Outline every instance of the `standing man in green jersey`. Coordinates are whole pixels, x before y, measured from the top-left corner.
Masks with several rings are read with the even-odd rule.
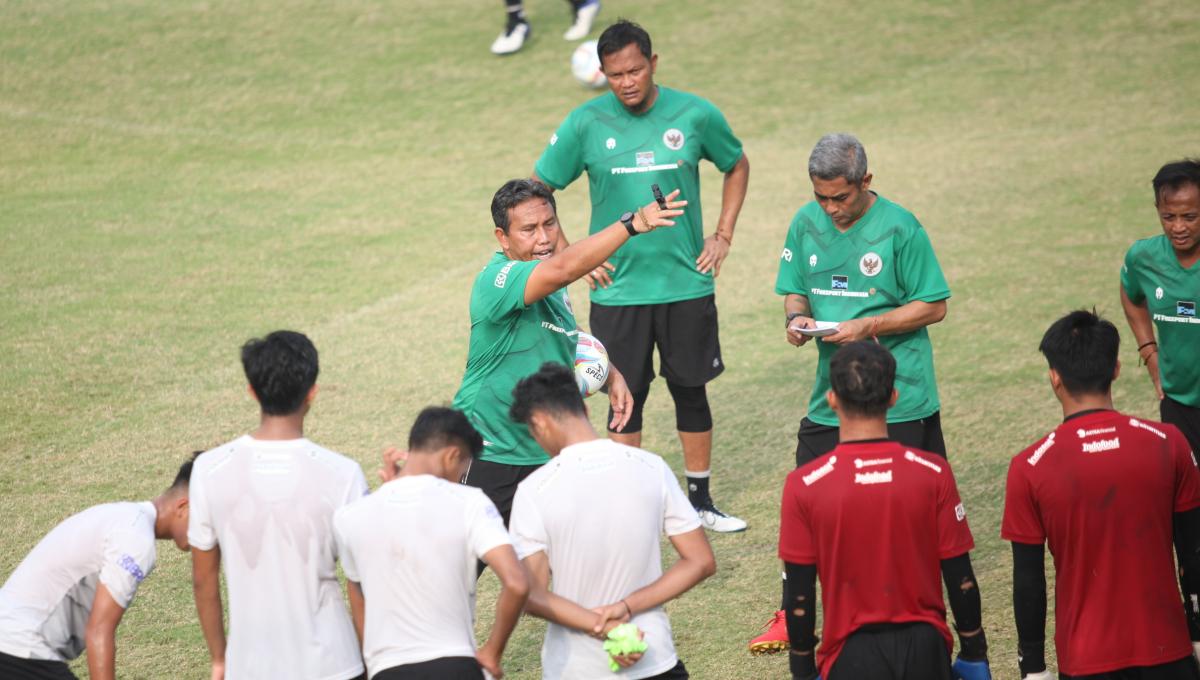
[[[643,409],[654,375],[652,355],[657,344],[661,371],[673,398],[690,499],[709,530],[725,532],[745,530],[747,523],[718,510],[709,494],[713,424],[705,385],[722,372],[714,282],[729,251],[748,183],[749,162],[722,113],[706,99],[654,84],[657,61],[648,33],[636,24],[622,20],[605,29],[598,42],[598,54],[611,91],[570,112],[535,165],[535,177],[557,190],[565,187],[587,171],[592,205],[590,233],[595,234],[618,217],[621,211],[644,200],[651,182],[679,188],[693,204],[676,229],[661,231],[622,250],[587,275],[591,296],[590,328],[624,372],[634,398],[633,412],[623,432],[609,428],[613,441],[640,448]],[[705,237],[699,201],[699,163],[707,158],[725,175],[721,210],[714,233]]]
[[[874,338],[895,356],[897,403],[887,411],[888,439],[946,457],[928,326],[944,319],[950,292],[928,237],[919,221],[906,209],[871,191],[865,149],[854,135],[838,133],[823,136],[811,152],[808,168],[815,199],[796,212],[787,233],[776,282],[776,294],[785,295],[786,339],[797,348],[811,340],[804,332],[817,328],[817,321],[837,323],[836,333],[819,338],[817,373],[806,416],[801,420],[795,457],[797,468],[829,452],[839,443],[838,419],[825,398],[830,389],[830,360],[841,344]],[[749,643],[752,653],[777,652],[787,648],[786,618],[781,608],[765,633]]]
[[[1135,242],[1127,252],[1121,274],[1121,300],[1128,323],[1135,336],[1140,357],[1146,366],[1160,402],[1161,421],[1178,426],[1195,451],[1200,451],[1200,319],[1197,315],[1197,305],[1200,301],[1200,202],[1200,160],[1188,159],[1164,165],[1153,179],[1156,206],[1164,233]]]
[[[512,391],[519,380],[535,372],[547,361],[574,366],[578,331],[565,286],[590,272],[630,239],[665,226],[673,226],[688,201],[677,201],[678,190],[670,192],[661,208],[654,200],[641,208],[635,203],[608,227],[556,253],[560,230],[553,194],[543,183],[529,179],[515,179],[504,184],[495,194],[490,206],[499,248],[474,281],[470,303],[471,330],[465,374],[452,406],[464,412],[483,437],[484,451],[472,464],[462,481],[481,490],[493,501],[507,526],[517,484],[550,458],[532,438],[526,426],[509,420]],[[614,360],[607,385],[612,412],[609,428],[619,432],[628,422],[633,406],[630,392]]]

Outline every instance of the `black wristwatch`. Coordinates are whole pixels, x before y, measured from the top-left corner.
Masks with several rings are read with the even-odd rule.
[[[790,327],[790,322],[796,318],[803,316],[807,316],[803,313],[799,312],[791,312],[786,315],[785,327]]]
[[[633,221],[635,216],[635,212],[627,211],[620,216],[619,220],[625,227],[630,236],[635,236],[642,232],[636,230],[633,225]]]

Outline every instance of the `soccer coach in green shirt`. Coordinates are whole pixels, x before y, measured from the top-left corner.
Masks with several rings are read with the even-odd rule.
[[[714,281],[731,246],[736,221],[746,194],[750,164],[721,111],[703,98],[654,84],[657,61],[648,33],[637,24],[622,20],[605,29],[596,48],[611,91],[570,112],[535,165],[534,176],[557,190],[565,187],[587,171],[592,207],[589,233],[596,234],[630,205],[640,205],[653,183],[679,188],[692,205],[676,227],[634,242],[588,275],[591,297],[590,329],[623,371],[634,398],[634,411],[623,433],[609,429],[614,441],[637,447],[641,444],[642,410],[654,377],[652,354],[657,344],[661,371],[674,402],[690,498],[708,529],[721,532],[742,531],[747,523],[718,510],[709,493],[713,423],[705,385],[722,372]],[[714,233],[705,238],[700,204],[699,163],[706,158],[725,174],[721,210]]]
[[[1196,315],[1200,300],[1200,160],[1188,159],[1164,165],[1152,180],[1155,202],[1163,233],[1135,242],[1127,252],[1121,274],[1121,302],[1130,327],[1135,336],[1141,360],[1145,363],[1159,399],[1161,421],[1178,426],[1195,451],[1200,451],[1200,318]]]
[[[830,360],[841,344],[874,338],[895,356],[897,401],[887,412],[888,439],[946,457],[928,326],[944,319],[950,291],[927,234],[918,220],[906,209],[871,191],[865,149],[855,136],[841,133],[822,136],[810,154],[808,168],[815,198],[796,213],[787,232],[776,281],[776,293],[785,296],[786,339],[797,348],[811,339],[799,330],[816,328],[816,321],[837,322],[837,331],[816,341],[819,353],[816,376],[806,416],[801,420],[795,456],[798,467],[826,454],[839,443],[839,423],[825,396],[830,390]],[[753,654],[786,650],[787,634],[783,611],[778,611],[769,631],[749,643]]]
[[[464,412],[485,441],[481,458],[473,462],[463,481],[484,491],[497,507],[507,527],[512,502],[518,483],[550,458],[532,438],[526,426],[509,419],[513,389],[519,380],[535,372],[547,361],[574,366],[578,331],[565,286],[584,276],[630,240],[660,227],[672,227],[688,201],[676,201],[678,189],[667,195],[664,209],[653,201],[641,208],[635,203],[611,225],[556,253],[560,228],[552,192],[537,180],[517,179],[505,183],[494,195],[491,206],[495,237],[500,247],[476,277],[470,300],[471,329],[465,374],[452,406]],[[607,386],[613,415],[608,427],[620,431],[632,413],[632,395],[613,361]]]

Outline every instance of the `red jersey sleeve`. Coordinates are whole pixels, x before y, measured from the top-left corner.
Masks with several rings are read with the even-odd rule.
[[[1197,468],[1196,461],[1189,444],[1183,435],[1176,428],[1168,426],[1168,441],[1170,442],[1175,469],[1174,512],[1184,512],[1200,506],[1200,472]]]
[[[939,489],[937,515],[939,559],[947,559],[969,552],[974,546],[973,538],[967,521],[965,508],[961,500],[952,471],[946,464],[944,473],[938,476]]]
[[[1008,541],[1031,544],[1041,544],[1045,542],[1046,536],[1033,494],[1033,490],[1027,472],[1029,465],[1027,452],[1023,452],[1011,461],[1007,478],[1005,500],[1002,522],[1001,537]]]
[[[781,560],[795,564],[815,564],[817,560],[815,541],[811,531],[808,514],[802,495],[804,486],[798,473],[794,471],[788,475],[785,485],[781,505],[781,513],[779,547],[779,556]]]

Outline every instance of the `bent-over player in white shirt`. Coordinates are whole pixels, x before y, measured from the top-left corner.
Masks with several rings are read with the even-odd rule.
[[[194,593],[201,625],[211,655],[213,680],[259,680],[267,677],[300,680],[346,680],[364,675],[357,636],[346,608],[336,574],[337,551],[332,529],[333,512],[368,493],[365,478],[358,463],[304,439],[303,422],[316,393],[317,351],[306,336],[292,331],[277,331],[242,346],[242,361],[250,388],[261,407],[261,425],[254,432],[200,455],[195,464],[191,489],[191,514],[187,537],[192,547]],[[227,648],[219,586],[219,569],[223,566],[228,590],[230,632]]]
[[[666,463],[655,454],[596,437],[570,368],[548,362],[536,373],[520,381],[514,391],[513,419],[527,424],[533,437],[553,459],[522,482],[516,491],[510,529],[517,552],[531,572],[532,582],[527,611],[550,622],[542,651],[543,679],[591,680],[612,677],[601,639],[617,624],[630,620],[641,630],[648,647],[644,653],[617,658],[623,678],[688,678],[687,672],[675,652],[669,620],[661,606],[716,572],[715,560],[698,515]],[[665,532],[680,558],[664,572],[661,565],[660,536]]]
[[[189,511],[188,486],[193,464],[190,460],[181,466],[171,486],[152,501],[108,503],[92,507],[68,518],[51,530],[12,572],[0,590],[0,678],[7,680],[67,680],[75,678],[67,664],[86,649],[89,677],[93,680],[112,680],[115,676],[115,630],[142,580],[152,572],[156,561],[156,539],[172,539],[180,550],[188,550],[186,535]]]
[[[481,490],[458,483],[470,465],[483,452],[483,439],[460,410],[431,406],[419,414],[409,434],[407,461],[401,473],[385,458],[385,483],[371,495],[337,511],[334,526],[343,568],[347,576],[353,618],[363,640],[366,663],[371,680],[482,680],[484,668],[494,677],[501,677],[500,657],[523,609],[528,592],[528,579],[517,558],[498,510]],[[501,589],[488,641],[476,651],[474,629],[476,566],[479,559],[488,564],[501,580]]]

